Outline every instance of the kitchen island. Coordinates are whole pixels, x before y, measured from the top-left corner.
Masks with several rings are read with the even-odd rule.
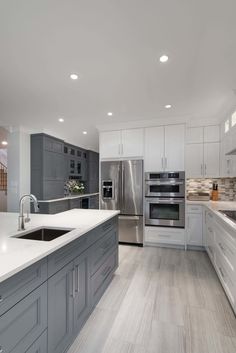
[[[118,211],[80,210],[76,209],[54,215],[31,215],[31,222],[27,224],[27,231],[17,232],[17,214],[11,213],[0,213],[0,351],[16,353],[32,353],[36,351],[52,353],[59,353],[66,352],[109,284],[118,265],[118,232],[117,219]],[[67,233],[51,241],[43,241],[17,238],[41,227],[46,228],[65,229]]]

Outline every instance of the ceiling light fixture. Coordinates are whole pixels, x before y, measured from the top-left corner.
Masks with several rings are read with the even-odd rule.
[[[8,142],[7,141],[3,141],[0,143],[4,146],[7,146],[8,144]]]
[[[161,63],[163,63],[167,62],[169,58],[168,57],[167,55],[162,55],[159,60],[160,60]]]
[[[112,112],[108,112],[107,114],[108,116],[112,116],[114,114]]]
[[[61,124],[62,122],[63,124],[64,120],[63,118],[59,118],[58,120]]]
[[[87,131],[83,131],[83,134],[86,135],[87,135]]]
[[[172,106],[169,104],[165,105],[166,110],[167,109],[170,109]]]
[[[79,74],[74,73],[70,74],[70,78],[73,80],[77,80],[78,79],[78,75]]]

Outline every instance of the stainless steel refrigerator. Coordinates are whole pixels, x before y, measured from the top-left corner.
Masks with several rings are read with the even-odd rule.
[[[126,160],[124,161],[107,161],[101,162],[101,186],[100,193],[101,191],[100,205],[101,209],[112,210],[120,210],[119,221],[119,241],[126,243],[143,244],[143,160]]]

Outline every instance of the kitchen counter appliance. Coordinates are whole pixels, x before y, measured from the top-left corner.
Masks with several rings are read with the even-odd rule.
[[[112,210],[120,210],[119,221],[119,241],[125,243],[131,243],[139,245],[143,244],[143,160],[125,160],[123,161],[107,161],[101,162],[101,196],[100,205],[101,209]]]
[[[161,172],[145,173],[145,224],[149,226],[160,226],[185,228],[185,172]]]

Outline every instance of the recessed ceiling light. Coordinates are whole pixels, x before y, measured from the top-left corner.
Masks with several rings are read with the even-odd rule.
[[[78,79],[78,75],[79,74],[74,73],[70,74],[70,78],[73,80],[77,80]]]
[[[112,116],[114,114],[112,112],[108,112],[107,114],[108,116]]]
[[[165,105],[166,110],[167,109],[170,109],[172,106],[169,104]]]
[[[83,134],[86,135],[87,133],[87,131],[83,131]]]
[[[63,118],[59,118],[58,121],[62,123],[64,122],[64,119]]]
[[[168,61],[168,59],[169,59],[167,55],[162,55],[159,60],[160,60],[160,62],[164,63]]]
[[[6,146],[7,144],[8,146],[8,142],[6,141],[2,141],[2,145]]]

